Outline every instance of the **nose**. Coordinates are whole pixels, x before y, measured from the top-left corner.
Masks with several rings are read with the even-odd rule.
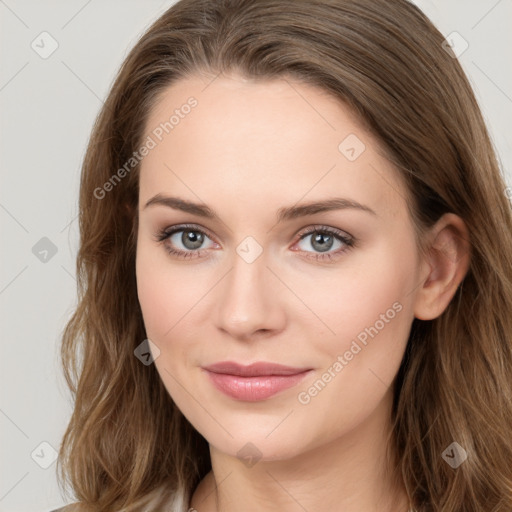
[[[264,251],[256,260],[249,263],[235,253],[233,259],[233,266],[219,285],[216,303],[216,321],[218,329],[238,340],[249,341],[256,338],[272,336],[284,329],[286,321],[285,308],[283,303],[284,295],[283,285],[268,266],[268,262]]]

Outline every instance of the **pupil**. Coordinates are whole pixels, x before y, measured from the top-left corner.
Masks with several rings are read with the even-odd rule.
[[[198,248],[202,245],[203,241],[203,234],[192,231],[184,231],[182,237],[182,241],[183,245],[189,249],[194,249]]]
[[[316,249],[322,252],[328,251],[332,246],[333,241],[333,237],[331,235],[321,234],[323,233],[318,233],[317,235],[313,237],[313,241],[312,244],[315,248]],[[324,243],[321,243],[322,238],[324,241]],[[317,247],[316,244],[320,244]]]

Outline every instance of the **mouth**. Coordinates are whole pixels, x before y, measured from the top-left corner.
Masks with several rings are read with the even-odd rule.
[[[222,362],[201,368],[208,376],[211,383],[220,391],[231,398],[242,401],[259,401],[267,399],[279,393],[296,385],[312,372],[311,368],[290,367],[273,363],[259,362],[246,366],[231,362]]]

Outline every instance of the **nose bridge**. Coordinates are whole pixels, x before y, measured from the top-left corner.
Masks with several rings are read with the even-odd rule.
[[[279,284],[268,268],[268,253],[253,237],[247,237],[237,247],[232,256],[232,267],[224,281],[218,305],[218,326],[234,336],[240,337],[249,336],[257,330],[270,330],[277,327],[280,308],[278,302],[279,295],[276,288]]]

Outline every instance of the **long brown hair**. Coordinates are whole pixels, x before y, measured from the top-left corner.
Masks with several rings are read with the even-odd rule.
[[[447,211],[459,215],[468,227],[471,258],[469,271],[443,314],[430,322],[414,319],[408,344],[397,378],[392,416],[397,478],[402,480],[416,511],[512,511],[512,218],[504,180],[474,93],[457,59],[442,47],[443,36],[419,9],[404,0],[180,0],[167,11],[144,34],[123,63],[93,129],[82,170],[79,203],[80,246],[77,261],[79,303],[63,334],[62,355],[64,373],[76,404],[62,442],[58,462],[61,488],[69,483],[80,505],[73,510],[116,511],[160,510],[165,502],[176,512],[186,511],[193,488],[211,468],[207,442],[178,410],[163,385],[154,365],[144,366],[133,354],[146,335],[136,291],[135,267],[139,166],[130,159],[141,145],[148,113],[164,90],[175,81],[200,72],[209,77],[233,70],[249,78],[266,79],[283,77],[313,85],[332,94],[351,109],[381,143],[408,186],[410,211],[419,237]],[[466,450],[468,458],[455,470],[441,455],[455,441]]]

